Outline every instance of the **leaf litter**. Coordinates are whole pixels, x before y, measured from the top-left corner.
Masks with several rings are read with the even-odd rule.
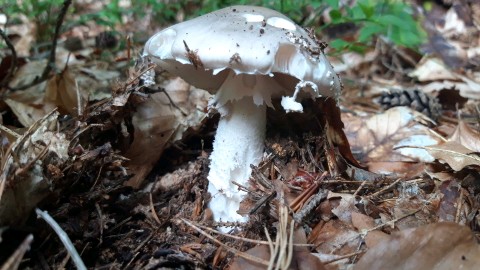
[[[217,225],[206,206],[210,196],[207,191],[208,158],[217,119],[206,115],[209,94],[165,73],[157,76],[158,85],[148,88],[142,84],[142,75],[153,68],[141,61],[134,66],[101,58],[102,52],[123,59],[130,51],[109,51],[107,44],[95,44],[95,38],[109,36],[100,26],[77,26],[65,33],[64,38],[79,38],[81,46],[75,50],[58,45],[54,73],[45,81],[20,91],[11,91],[7,88],[26,85],[42,73],[46,60],[22,62],[6,86],[2,85],[1,150],[0,207],[0,262],[3,268],[39,268],[43,264],[55,268],[74,268],[62,243],[50,236],[53,229],[35,218],[34,207],[45,209],[69,237],[88,268],[151,269],[161,268],[300,269],[405,269],[450,269],[454,268],[475,269],[480,251],[475,236],[478,232],[479,155],[478,96],[480,75],[474,65],[478,59],[478,25],[463,20],[480,18],[473,8],[469,16],[459,16],[459,6],[476,4],[463,2],[437,13],[441,20],[427,13],[429,43],[424,49],[435,53],[425,57],[379,40],[374,48],[363,56],[352,52],[338,68],[344,79],[345,89],[340,112],[330,100],[306,101],[304,114],[287,115],[269,109],[269,120],[273,123],[268,133],[264,161],[253,170],[250,187],[239,211],[250,216],[250,221],[228,235],[211,232]],[[394,103],[382,108],[376,101],[381,92],[400,89],[398,96],[407,95],[409,89],[420,91],[441,104],[440,117],[433,119],[416,109],[420,106],[398,107]],[[14,43],[21,57],[28,57],[35,46],[32,23],[26,20],[10,31],[23,34]]]

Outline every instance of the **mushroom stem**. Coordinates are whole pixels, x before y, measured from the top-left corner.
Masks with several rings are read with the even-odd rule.
[[[266,106],[262,105],[258,106],[254,104],[252,97],[244,97],[241,99],[228,102],[225,106],[228,106],[228,114],[221,117],[218,126],[217,131],[213,145],[213,151],[210,157],[210,169],[208,177],[209,183],[208,190],[212,196],[209,206],[213,213],[214,220],[228,222],[245,222],[249,219],[238,214],[240,203],[247,192],[238,190],[238,186],[232,183],[232,180],[244,186],[248,186],[248,182],[251,172],[250,164],[258,165],[263,156],[264,142],[266,130]]]

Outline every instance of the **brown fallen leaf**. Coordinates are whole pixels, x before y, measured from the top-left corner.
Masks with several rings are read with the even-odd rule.
[[[327,199],[330,199],[338,197],[341,198],[337,206],[332,208],[331,211],[334,215],[338,217],[339,220],[347,224],[351,224],[352,220],[352,213],[358,211],[358,210],[355,205],[355,196],[354,196],[350,194],[346,194],[336,193],[329,191],[328,194]]]
[[[391,234],[390,240],[384,241],[367,251],[355,266],[354,270],[397,269],[434,269],[438,270],[457,269],[477,269],[480,262],[480,247],[476,241],[474,235],[468,227],[462,226],[455,223],[445,222],[440,222]]]
[[[24,127],[29,127],[39,120],[55,108],[55,105],[44,100],[44,90],[47,82],[43,82],[22,91],[17,91],[7,94],[4,100]],[[10,87],[16,87],[28,84],[40,75],[47,61],[32,61],[20,67],[9,84]]]
[[[291,263],[288,268],[290,270],[297,270],[312,269],[321,270],[325,269],[325,268],[321,261],[315,256],[310,253],[308,247],[304,246],[293,246],[293,254]],[[266,266],[256,262],[246,259],[242,257],[236,257],[230,266],[228,270],[261,270],[266,269]],[[270,259],[270,251],[268,246],[264,245],[260,245],[246,251],[245,253],[267,261],[271,260]],[[304,230],[301,227],[294,232],[294,237],[293,237],[295,244],[306,244],[306,238]]]
[[[54,111],[35,123],[21,136],[12,144],[2,160],[0,171],[0,226],[18,224],[25,220],[32,209],[43,199],[48,195],[52,193],[52,189],[53,182],[44,169],[49,164],[55,166],[60,166],[69,158],[68,151],[70,141],[66,139],[66,135],[57,131],[57,124],[58,112]]]
[[[266,266],[260,263],[240,257],[236,257],[231,264],[228,269],[231,270],[241,270],[245,269],[254,270],[261,270],[266,269]],[[262,259],[265,261],[269,261],[270,257],[270,252],[268,246],[264,245],[260,245],[247,250],[245,253],[260,259]]]
[[[325,223],[323,222],[318,223],[313,229],[308,238],[308,243],[315,245],[315,250],[319,253],[327,254],[344,255],[356,252],[361,240],[360,235],[354,227],[337,219],[333,219]]]
[[[365,116],[346,114],[342,114],[342,119],[346,126],[345,131],[353,151],[361,161],[369,165],[378,162],[388,162],[392,163],[399,162],[404,163],[399,165],[392,164],[385,168],[374,166],[379,169],[378,173],[390,173],[395,172],[404,173],[410,170],[408,166],[404,166],[406,162],[431,162],[435,159],[423,149],[403,148],[400,146],[419,146],[434,145],[439,143],[439,138],[433,136],[428,127],[420,123],[428,120],[425,116],[406,107],[394,107],[380,114],[370,115]],[[405,168],[405,172],[400,170]]]
[[[433,57],[425,57],[418,63],[416,69],[409,74],[409,76],[414,77],[418,80],[422,82],[427,81],[452,80],[456,80],[456,77],[453,71],[449,70],[446,66],[441,59]]]
[[[343,157],[347,160],[353,165],[357,167],[362,168],[362,167],[358,162],[353,155],[349,142],[344,130],[345,126],[343,122],[342,122],[340,109],[336,104],[335,100],[331,99],[326,99],[324,106],[324,114],[326,118],[327,136],[328,140],[337,146],[339,150]]]
[[[480,83],[478,80],[478,75],[467,77],[459,73],[449,69],[439,58],[433,58],[429,56],[421,60],[414,71],[409,74],[409,76],[414,77],[421,82],[426,84],[418,86],[423,92],[429,93],[445,89],[454,89],[459,91],[461,96],[467,98],[478,99],[480,96]]]
[[[459,199],[462,195],[462,188],[459,183],[455,180],[446,181],[442,182],[439,186],[439,192],[442,194],[439,206],[437,210],[437,214],[439,221],[443,221],[456,222],[457,215],[463,217],[465,216],[459,213],[468,213],[468,210],[464,211],[459,211],[459,207],[460,209],[463,204],[459,204]]]
[[[473,151],[474,152],[480,152],[480,133],[479,133],[471,128],[465,121],[461,120],[460,120],[453,134],[450,136],[449,141],[457,142],[458,143]]]
[[[130,170],[135,174],[126,183],[126,185],[138,188],[141,184],[147,174],[148,174],[160,157],[167,143],[171,139],[176,127],[176,121],[175,114],[162,113],[166,106],[158,102],[161,97],[161,93],[150,96],[152,97],[149,100],[137,108],[137,112],[133,115],[132,122],[135,129],[134,134],[134,139],[125,155],[129,159],[128,166]]]
[[[352,211],[351,215],[352,223],[354,227],[361,231],[367,230],[368,231],[365,237],[365,243],[368,248],[371,248],[375,246],[379,243],[390,238],[390,236],[379,229],[373,230],[376,226],[374,219],[366,215]]]
[[[65,70],[48,80],[44,97],[46,101],[55,104],[58,108],[60,113],[65,114],[69,114],[73,116],[78,116],[82,111],[89,94],[79,88],[75,78],[67,67]]]
[[[21,57],[26,57],[30,56],[30,52],[33,44],[35,44],[38,30],[37,24],[31,19],[27,16],[22,14],[22,15],[17,17],[21,23],[9,24],[6,31],[9,35],[18,37],[13,40],[15,50],[17,55]]]
[[[137,107],[137,111],[133,116],[132,123],[135,129],[134,134],[134,139],[125,156],[130,159],[128,167],[133,172],[134,176],[126,182],[126,185],[138,188],[160,157],[163,151],[168,144],[181,139],[185,131],[189,128],[195,128],[199,126],[206,115],[203,110],[207,105],[207,101],[209,96],[206,91],[194,88],[179,78],[175,78],[166,82],[164,86],[166,93],[161,92],[153,94],[146,101]]]
[[[478,154],[459,143],[454,141],[448,141],[442,144],[433,146],[425,146],[424,148],[431,155],[436,159],[444,160],[453,170],[457,171],[461,170],[467,166],[473,165],[480,166],[480,157]]]
[[[81,62],[64,50],[57,48],[56,59],[56,66],[64,68],[62,72],[56,74],[47,81],[36,84],[24,90],[11,92],[5,96],[5,101],[23,126],[28,127],[57,107],[60,113],[74,116],[78,115],[79,110],[78,106],[84,106],[87,100],[98,100],[111,97],[111,90],[104,90],[109,88],[115,74],[118,76],[119,72],[104,70],[94,69],[89,73],[85,72],[88,69],[80,67]],[[9,86],[14,88],[30,84],[35,78],[40,77],[44,68],[48,64],[46,60],[28,62],[20,67],[11,80]]]
[[[271,269],[292,270],[315,269],[324,270],[324,266],[320,259],[311,253],[308,247],[303,245],[307,244],[307,239],[305,231],[301,226],[295,226],[295,222],[291,217],[288,209],[286,205],[293,203],[294,197],[290,194],[283,192],[288,187],[282,182],[277,180],[274,183],[280,197],[285,199],[286,204],[281,204],[278,210],[279,220],[277,224],[277,230],[275,239],[271,239],[267,231],[266,232],[268,239],[268,245],[259,245],[247,251],[246,253],[259,260],[256,262],[243,256],[239,256],[234,259],[229,269],[232,270],[255,269]],[[268,265],[261,264],[260,261],[268,262]]]

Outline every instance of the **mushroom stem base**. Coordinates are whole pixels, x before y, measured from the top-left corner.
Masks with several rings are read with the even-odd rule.
[[[252,97],[245,97],[239,100],[227,103],[229,114],[221,117],[218,126],[217,131],[213,145],[213,151],[210,157],[210,169],[208,177],[209,183],[208,190],[212,196],[209,206],[213,213],[214,220],[226,222],[245,222],[249,219],[238,214],[240,203],[247,192],[238,190],[238,186],[232,183],[232,180],[244,186],[248,187],[248,180],[251,174],[251,164],[258,165],[262,158],[263,154],[266,124],[266,105],[257,106],[253,102]]]

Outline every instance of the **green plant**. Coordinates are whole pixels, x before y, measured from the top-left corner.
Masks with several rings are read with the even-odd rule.
[[[338,0],[325,0],[331,8],[330,15],[332,20],[331,25],[337,25],[347,23],[353,23],[359,27],[357,40],[354,43],[339,39],[334,40],[329,44],[338,51],[350,50],[362,52],[376,37],[380,36],[397,45],[415,49],[424,41],[426,35],[413,16],[413,12],[410,6],[403,1],[395,0],[388,0],[384,1],[378,0],[358,0],[354,6],[350,6],[339,7]]]
[[[117,25],[122,23],[122,16],[128,11],[121,7],[118,0],[112,0],[105,4],[101,11],[93,13],[85,14],[81,15],[78,23],[80,24],[84,23],[88,21],[95,21],[99,25],[109,26],[109,27],[113,28]]]
[[[263,0],[198,0],[196,1],[189,1],[197,4],[196,5],[200,8],[190,15],[196,16],[211,12],[218,9],[229,6],[234,5],[252,5],[261,6],[277,10],[291,18],[295,21],[301,23],[304,12],[305,7],[312,6],[318,6],[323,2],[320,0],[315,1],[307,0]]]
[[[58,14],[64,0],[52,0],[48,1],[44,0],[25,0],[21,1],[13,0],[5,0],[4,5],[0,8],[0,12],[7,14],[10,23],[15,23],[20,19],[20,15],[23,15],[34,22],[37,28],[37,42],[39,43],[51,41],[53,35]]]
[[[174,0],[170,1],[154,0],[141,0],[131,1],[131,6],[127,8],[122,7],[119,0],[106,1],[102,9],[95,13],[82,15],[76,23],[83,23],[87,21],[94,21],[99,24],[115,29],[122,21],[124,17],[136,19],[144,17],[147,11],[151,12],[153,20],[162,25],[167,25],[176,22],[177,12],[183,12],[186,18],[198,16],[230,5],[258,5],[278,10],[302,25],[315,28],[321,31],[344,24],[353,24],[358,31],[354,42],[339,38],[334,39],[329,42],[331,47],[338,53],[345,51],[363,51],[372,44],[376,37],[381,37],[394,44],[415,49],[423,42],[425,35],[414,18],[412,8],[403,0],[355,0],[351,6],[344,5],[340,7],[339,0],[215,0]],[[37,24],[38,30],[38,41],[49,41],[54,28],[56,17],[56,12],[64,0],[25,0],[21,1],[13,0],[3,0],[7,2],[0,11],[15,19],[15,14],[25,14]],[[330,9],[329,14],[332,20],[327,25],[318,26],[318,18],[326,9]]]
[[[334,26],[345,24],[351,24],[358,28],[358,36],[354,42],[349,41],[339,38],[333,40],[329,42],[331,47],[338,53],[345,51],[352,51],[363,52],[367,47],[371,46],[376,37],[381,37],[397,45],[415,49],[425,40],[425,34],[414,17],[412,9],[405,1],[399,0],[358,0],[354,2],[352,6],[340,6],[338,0],[319,0],[315,1],[295,0],[282,0],[278,1],[266,0],[198,0],[196,1],[188,1],[199,7],[199,8],[186,17],[193,17],[207,13],[227,6],[239,4],[246,5],[259,5],[277,10],[285,14],[301,25],[317,28],[315,19],[324,11],[328,8],[330,9],[331,22],[319,28],[321,30]],[[307,17],[313,18],[308,21]]]

